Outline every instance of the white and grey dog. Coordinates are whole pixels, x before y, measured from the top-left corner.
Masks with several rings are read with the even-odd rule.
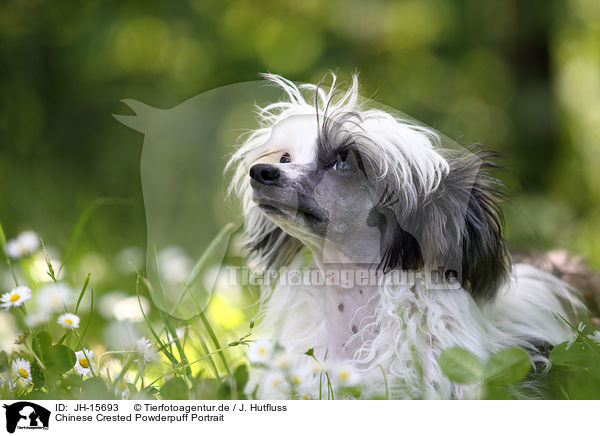
[[[526,264],[511,265],[502,235],[501,183],[489,173],[495,166],[494,154],[471,148],[462,152],[443,148],[436,132],[378,109],[366,107],[360,98],[356,76],[346,92],[337,91],[334,74],[328,91],[317,85],[297,85],[279,76],[266,74],[267,79],[283,89],[285,98],[258,110],[260,128],[252,131],[228,162],[235,170],[231,190],[242,198],[245,223],[245,235],[253,265],[264,270],[315,269],[323,273],[297,283],[284,279],[261,290],[259,334],[283,347],[289,362],[284,363],[299,386],[291,390],[301,396],[317,397],[323,383],[322,370],[305,352],[308,346],[329,373],[333,391],[350,377],[360,385],[364,396],[384,395],[386,388],[394,398],[466,398],[474,388],[454,384],[442,374],[437,358],[444,349],[456,346],[469,350],[484,361],[498,350],[515,345],[527,349],[538,372],[548,367],[545,350],[574,336],[560,316],[572,320],[584,309],[576,293],[565,283],[548,273]],[[253,371],[249,389],[262,398],[289,396],[281,377],[262,367]],[[397,272],[412,273],[415,280],[389,280]],[[442,281],[420,280],[433,274]],[[355,274],[350,286],[344,279],[350,273]],[[336,379],[336,368],[345,368]]]

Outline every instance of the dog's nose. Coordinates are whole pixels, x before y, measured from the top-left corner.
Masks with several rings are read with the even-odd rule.
[[[279,169],[272,165],[266,164],[257,164],[252,166],[249,172],[250,177],[259,182],[266,185],[272,185],[276,183],[280,176],[280,172]]]

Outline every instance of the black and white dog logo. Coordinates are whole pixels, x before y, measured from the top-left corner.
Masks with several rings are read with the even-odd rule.
[[[31,402],[22,401],[7,405],[2,405],[6,410],[6,428],[9,433],[14,433],[16,428],[23,429],[48,429],[51,412],[43,407]]]

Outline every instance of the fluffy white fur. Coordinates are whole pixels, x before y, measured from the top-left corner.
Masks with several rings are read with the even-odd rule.
[[[290,369],[303,380],[295,389],[300,396],[318,397],[320,389],[326,399],[326,382],[314,360],[302,353],[311,346],[321,363],[327,355],[325,366],[334,386],[343,382],[335,377],[336,369],[342,366],[357,375],[364,397],[385,396],[386,380],[392,398],[467,398],[476,394],[478,387],[455,385],[444,376],[438,364],[438,358],[444,349],[455,346],[466,348],[484,361],[493,353],[510,346],[524,347],[540,372],[550,364],[537,347],[541,344],[554,345],[569,339],[573,333],[558,315],[568,318],[584,308],[576,293],[563,282],[550,274],[525,264],[512,266],[510,277],[500,288],[492,301],[476,301],[466,289],[441,292],[418,286],[381,284],[366,289],[363,300],[353,299],[346,294],[356,295],[357,289],[343,290],[344,296],[335,295],[339,290],[313,286],[266,286],[260,300],[259,334],[282,345],[290,357]],[[267,75],[267,79],[283,89],[286,98],[258,110],[261,126],[250,134],[228,163],[235,169],[231,191],[242,198],[247,242],[251,247],[276,227],[253,202],[248,172],[250,167],[272,153],[273,128],[291,116],[320,114],[322,123],[324,113],[355,112],[360,114],[360,134],[370,139],[362,152],[375,162],[380,171],[376,178],[393,180],[403,204],[410,210],[439,187],[441,179],[451,171],[435,132],[377,109],[364,108],[359,98],[357,77],[344,95],[336,97],[335,75],[329,92],[316,85],[297,85],[279,76]],[[264,267],[267,259],[275,260],[274,267],[317,267],[321,266],[295,238],[291,243],[282,231],[278,241],[251,259],[257,268]],[[331,337],[338,335],[337,326],[330,319],[341,300],[356,319],[357,331],[349,337],[351,354],[330,351]],[[257,368],[253,371],[249,391],[261,398],[283,398],[290,392],[276,388],[282,383],[270,383],[274,376],[267,369]],[[311,147],[306,146],[304,159],[308,161],[314,157]]]

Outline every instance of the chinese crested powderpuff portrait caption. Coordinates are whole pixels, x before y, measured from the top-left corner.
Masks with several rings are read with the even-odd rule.
[[[282,91],[282,99],[258,109],[259,128],[247,134],[227,165],[234,173],[230,191],[242,200],[246,242],[252,268],[259,273],[278,271],[280,279],[261,288],[257,338],[247,354],[253,366],[247,392],[263,399],[332,397],[391,398],[475,398],[479,388],[477,383],[457,384],[445,376],[438,361],[444,349],[462,347],[482,361],[510,346],[526,350],[532,365],[529,376],[520,384],[535,393],[537,379],[549,371],[548,351],[574,335],[569,323],[577,323],[586,311],[577,291],[557,276],[530,264],[512,261],[504,241],[502,205],[504,186],[495,176],[497,155],[478,146],[446,147],[437,132],[367,103],[360,97],[357,76],[345,90],[331,74],[331,83],[297,85],[275,74],[265,77]],[[309,271],[308,278],[293,280]]]

